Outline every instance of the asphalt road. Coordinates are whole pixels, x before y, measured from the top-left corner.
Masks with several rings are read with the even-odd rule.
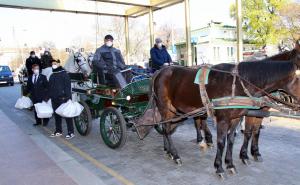
[[[163,148],[162,137],[154,131],[143,141],[139,140],[135,132],[128,131],[129,136],[126,144],[122,149],[116,150],[112,150],[105,146],[99,134],[99,120],[94,120],[92,131],[89,136],[84,137],[76,133],[76,137],[69,142],[62,139],[58,139],[48,138],[90,171],[99,177],[108,185],[128,184],[145,185],[210,185],[214,184],[231,185],[300,185],[300,122],[286,119],[272,119],[265,119],[265,124],[266,128],[262,131],[260,141],[260,150],[264,160],[262,163],[253,162],[248,166],[243,165],[238,156],[243,139],[241,133],[237,136],[233,155],[238,174],[234,175],[227,175],[227,180],[221,181],[216,177],[213,164],[216,148],[210,149],[205,152],[199,150],[199,147],[193,141],[196,136],[195,130],[191,121],[187,121],[182,127],[181,125],[173,136],[175,144],[183,161],[183,166],[177,166],[164,155]],[[45,129],[32,127],[32,123],[33,113],[26,110],[17,110],[13,107],[16,101],[20,96],[20,86],[16,85],[12,87],[0,86],[0,109],[27,134],[31,134],[33,128],[46,135],[50,134]],[[54,120],[52,119],[47,129],[54,130]],[[211,129],[215,137],[216,131],[211,127]]]

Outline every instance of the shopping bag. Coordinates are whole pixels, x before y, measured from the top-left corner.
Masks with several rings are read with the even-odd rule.
[[[76,117],[80,115],[84,108],[82,105],[77,102],[73,102],[72,100],[69,100],[65,103],[64,103],[58,107],[55,111],[57,114],[63,117],[71,118]]]
[[[29,108],[33,106],[33,104],[29,97],[23,96],[22,97],[18,99],[15,105],[15,108],[21,109],[25,109]]]
[[[34,104],[36,113],[37,113],[37,117],[40,118],[48,118],[52,117],[53,111],[52,105],[51,104],[51,100],[47,101],[49,102],[45,102],[43,101],[42,103],[38,103]]]

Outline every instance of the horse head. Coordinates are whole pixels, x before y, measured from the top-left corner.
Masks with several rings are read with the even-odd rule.
[[[285,89],[288,93],[289,94],[295,98],[295,101],[296,99],[299,104],[300,102],[300,38],[298,41],[297,39],[294,50],[295,54],[295,58],[291,60],[293,61],[295,70],[294,71],[291,75],[291,80],[286,84],[286,88]]]
[[[81,72],[82,73],[86,76],[88,76],[90,75],[92,71],[89,64],[85,58],[80,51],[76,52],[74,52],[73,50],[68,53],[70,53],[69,57],[66,62],[65,66],[64,66],[66,70],[70,72],[75,73]]]

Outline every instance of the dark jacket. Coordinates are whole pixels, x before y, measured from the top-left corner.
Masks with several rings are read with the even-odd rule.
[[[126,67],[124,60],[120,51],[120,50],[113,47],[108,47],[105,45],[104,45],[97,49],[93,58],[93,62],[92,62],[94,67],[97,71],[102,70],[108,70],[110,74],[113,71],[117,70],[119,71],[125,69]]]
[[[35,64],[39,65],[39,66],[41,70],[41,62],[39,58],[35,56],[34,58],[30,57],[26,59],[26,67],[28,74],[28,76],[31,76],[33,73],[32,69],[32,65]]]
[[[44,69],[48,67],[51,67],[51,62],[53,59],[52,55],[51,54],[49,55],[42,55],[41,58],[41,69]]]
[[[56,69],[53,69],[53,72],[49,80],[49,97],[50,97],[52,101],[62,103],[67,102],[70,98],[71,100],[71,83],[70,78],[67,72],[66,72],[61,66]]]
[[[38,78],[35,84],[32,81],[35,75],[30,76],[28,80],[28,88],[29,92],[31,95],[32,102],[35,104],[35,103],[39,103],[43,101],[44,100],[45,102],[48,98],[48,81],[45,75],[41,74],[39,74]]]
[[[172,62],[172,60],[165,46],[161,46],[163,47],[160,49],[155,45],[154,46],[150,51],[151,58],[152,64],[152,68],[156,69],[157,70],[161,68],[164,64],[164,63],[168,63]]]

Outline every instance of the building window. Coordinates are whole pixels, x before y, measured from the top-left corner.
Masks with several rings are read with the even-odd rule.
[[[220,47],[213,47],[214,54],[214,58],[215,60],[219,60],[220,58]]]
[[[228,58],[232,58],[234,54],[233,49],[233,47],[227,47],[227,54]]]

